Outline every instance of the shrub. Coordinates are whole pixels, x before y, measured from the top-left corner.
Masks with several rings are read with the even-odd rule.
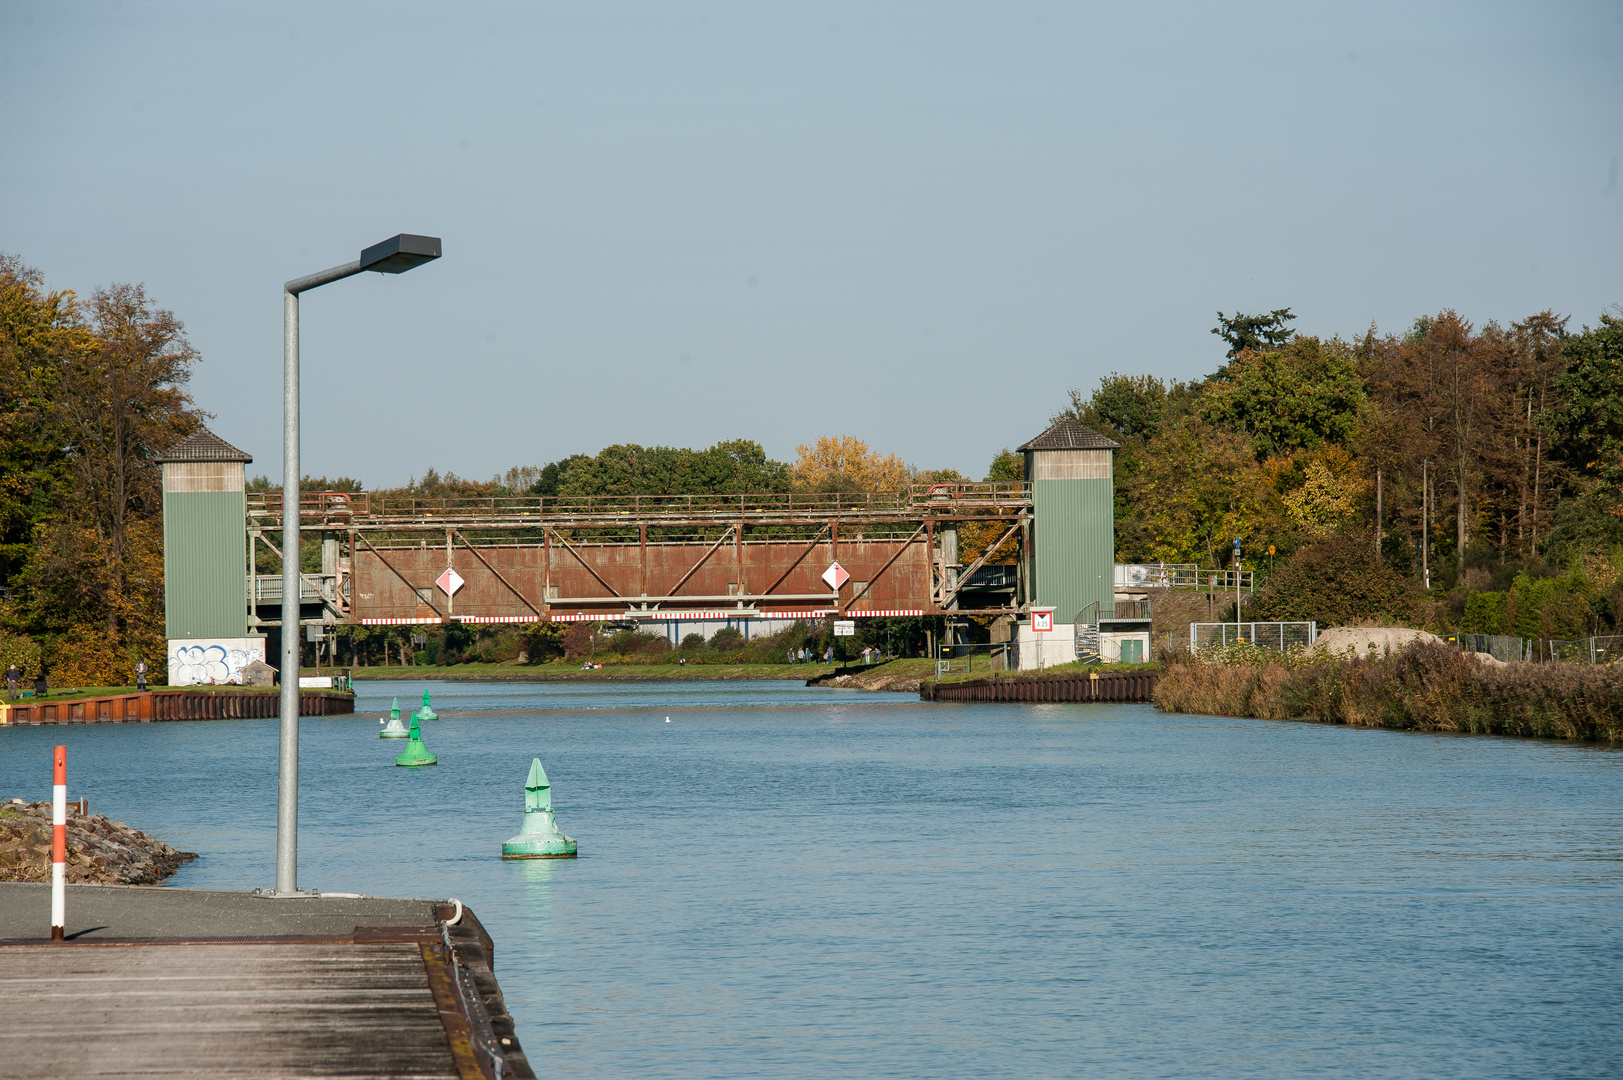
[[[1251,606],[1252,617],[1259,620],[1316,621],[1325,626],[1355,625],[1384,617],[1400,623],[1412,622],[1421,611],[1420,596],[1411,582],[1374,557],[1371,538],[1345,534],[1310,546],[1295,553],[1276,570]]]
[[[740,631],[731,627],[725,627],[715,632],[708,643],[712,650],[720,652],[728,652],[735,651],[743,647],[746,643],[744,636]]]
[[[1554,638],[1569,639],[1585,635],[1590,611],[1581,582],[1570,578],[1554,578],[1532,579],[1526,573],[1518,575],[1507,600],[1505,621],[1508,632],[1527,638]]]
[[[1470,592],[1466,598],[1463,613],[1460,622],[1460,629],[1465,632],[1497,635],[1506,633],[1505,621],[1507,594],[1502,592]]]

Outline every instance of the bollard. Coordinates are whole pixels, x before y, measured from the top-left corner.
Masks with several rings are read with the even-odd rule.
[[[425,688],[423,695],[423,705],[414,715],[421,720],[435,720],[439,718],[431,707],[429,690]]]
[[[409,733],[410,742],[404,752],[396,756],[395,765],[411,767],[436,765],[437,757],[427,751],[422,741],[417,717],[413,716]]]
[[[65,873],[66,851],[66,746],[56,746],[54,752],[53,800],[53,848],[51,914],[51,941],[65,941]]]
[[[559,858],[577,858],[577,842],[558,831],[551,806],[550,785],[539,758],[534,758],[525,786],[525,814],[520,833],[502,844],[502,859]]]

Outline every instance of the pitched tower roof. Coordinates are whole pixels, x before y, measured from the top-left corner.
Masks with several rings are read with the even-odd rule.
[[[1071,417],[1061,417],[1042,433],[1019,447],[1019,452],[1054,450],[1085,450],[1118,449],[1120,444],[1102,435]]]
[[[159,463],[235,462],[246,464],[253,460],[250,455],[232,446],[205,428],[200,428],[197,432],[164,452],[155,456],[153,460]]]

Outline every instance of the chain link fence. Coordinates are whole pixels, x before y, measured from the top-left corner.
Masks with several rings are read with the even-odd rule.
[[[1317,624],[1313,622],[1227,622],[1223,623],[1191,623],[1189,635],[1189,649],[1194,652],[1207,645],[1249,644],[1259,648],[1271,649],[1283,653],[1292,646],[1311,647],[1317,637]]]
[[[1579,639],[1527,639],[1511,635],[1493,635],[1470,633],[1461,633],[1451,637],[1464,651],[1484,653],[1504,662],[1601,664],[1616,663],[1623,659],[1623,635],[1602,635]]]

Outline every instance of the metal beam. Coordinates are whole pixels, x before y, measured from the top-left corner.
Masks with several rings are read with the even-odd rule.
[[[421,592],[397,569],[362,535],[356,532],[356,538],[363,544],[389,569],[404,583],[412,590],[415,600],[430,607],[443,621],[447,616],[442,612],[430,601],[423,598]]]
[[[614,598],[625,599],[593,569],[573,546],[553,529],[548,528],[548,531],[574,556],[584,569],[606,589],[611,593]]]
[[[485,560],[458,530],[450,530],[451,534],[460,537],[465,547],[506,587],[539,617],[543,618],[541,611],[532,603],[498,571]]]
[[[736,526],[729,525],[723,532],[721,536],[704,554],[672,587],[664,596],[668,597],[674,596],[677,590],[691,578],[729,537]]]
[[[944,608],[958,595],[973,574],[978,571],[988,558],[1020,528],[1021,522],[1017,521],[1002,535],[996,543],[988,547],[969,569],[959,575],[957,586],[943,596],[940,606]]]
[[[860,598],[868,593],[872,586],[911,545],[921,532],[927,527],[922,523],[907,540],[903,542],[887,561],[864,585],[863,589],[855,593],[840,609],[842,615]]]
[[[823,536],[832,526],[826,522],[823,527],[816,535],[810,544],[806,546],[779,578],[768,587],[762,595],[771,594],[798,566],[809,553],[820,543]]]

